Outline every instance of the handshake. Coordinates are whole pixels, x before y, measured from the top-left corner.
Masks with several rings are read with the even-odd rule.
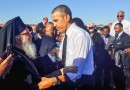
[[[58,82],[62,82],[63,83],[63,82],[67,82],[65,77],[65,73],[77,73],[78,70],[78,67],[75,66],[68,66],[61,69],[60,70],[61,73],[59,73],[59,70],[54,72],[49,77],[42,77],[40,82],[38,83],[39,90],[43,90],[54,86],[57,85]],[[59,73],[59,74],[58,73]],[[61,74],[62,73],[62,74]],[[58,84],[59,85],[59,84]]]

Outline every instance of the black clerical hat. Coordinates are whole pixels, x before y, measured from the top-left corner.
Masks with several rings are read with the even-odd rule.
[[[8,21],[7,22],[4,26],[0,31],[0,56],[1,56],[3,52],[8,48],[6,47],[11,47],[9,46],[13,47],[15,43],[14,44],[15,38],[15,36],[20,34],[26,27],[25,25],[19,16],[17,17],[16,17]]]

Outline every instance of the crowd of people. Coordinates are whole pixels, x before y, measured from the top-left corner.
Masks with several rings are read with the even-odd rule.
[[[77,18],[72,18],[72,13],[68,6],[64,5],[59,5],[52,10],[51,14],[52,22],[49,22],[48,18],[44,17],[42,22],[41,22],[36,25],[25,25],[19,16],[14,18],[10,20],[1,28],[0,33],[0,90],[8,90],[8,88],[12,90],[130,90],[130,22],[124,19],[125,15],[124,11],[119,11],[117,14],[117,21],[109,24],[97,30],[95,23],[89,23],[85,26],[84,23],[80,18],[76,17]]]

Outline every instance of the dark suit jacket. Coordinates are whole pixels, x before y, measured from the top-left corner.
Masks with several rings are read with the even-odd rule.
[[[113,43],[115,39],[113,36],[109,35],[108,40],[108,42],[106,46],[105,47],[106,50],[110,50]]]
[[[40,39],[37,33],[35,36],[34,34],[33,40],[36,41],[38,39]]]
[[[40,48],[42,39],[39,38],[37,33],[33,38],[33,40],[32,40],[36,47],[37,51],[37,56],[39,57],[40,56],[39,53]]]
[[[119,50],[123,50],[127,48],[130,48],[130,36],[124,32],[123,32],[119,38],[117,39],[119,40],[115,40],[113,44],[113,49],[114,47],[115,51]]]
[[[43,56],[45,57],[40,57],[36,59],[38,60],[33,60],[34,63],[40,75],[40,76],[44,76],[49,74],[57,70],[57,63],[53,63],[49,57],[48,55]]]
[[[122,50],[122,51],[126,49],[126,48],[130,48],[130,36],[127,34],[123,32],[121,36],[120,35],[119,39],[114,41],[113,47],[115,50],[116,53],[117,51]],[[129,73],[130,76],[130,54],[125,54],[124,57],[125,58],[121,60],[121,63],[123,64],[124,72],[125,70],[124,74]],[[127,76],[127,75],[126,74],[126,76]]]
[[[49,53],[53,48],[57,46],[56,42],[54,38],[48,35],[44,35],[42,38],[41,44],[39,52],[41,57],[42,57]]]
[[[94,62],[97,67],[102,67],[103,69],[103,64],[105,67],[106,63],[105,65],[106,62],[104,62],[108,60],[105,60],[107,56],[107,53],[105,49],[104,50],[105,44],[100,34],[98,33],[94,33],[94,36],[93,34],[92,38],[94,45],[94,49],[95,47],[94,52]]]
[[[91,37],[93,41],[95,47],[95,51],[99,51],[103,49],[104,49],[105,45],[103,40],[100,34],[98,33],[93,33],[95,34]]]
[[[54,71],[56,70],[56,63],[53,63],[50,58],[49,58],[47,54],[55,47],[57,46],[56,43],[57,42],[53,39],[54,38],[48,35],[44,35],[42,38],[41,45],[39,46],[40,48],[39,52],[40,54],[40,58],[39,58],[35,61],[34,62],[34,63],[38,70],[41,76],[43,76],[49,74]]]

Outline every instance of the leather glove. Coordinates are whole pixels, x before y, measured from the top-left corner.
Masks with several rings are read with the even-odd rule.
[[[55,77],[50,78],[42,77],[40,82],[38,84],[39,90],[43,90],[51,87],[56,85],[57,83],[57,81]]]
[[[63,68],[63,73],[77,73],[78,69],[78,67],[76,66],[67,66]]]

